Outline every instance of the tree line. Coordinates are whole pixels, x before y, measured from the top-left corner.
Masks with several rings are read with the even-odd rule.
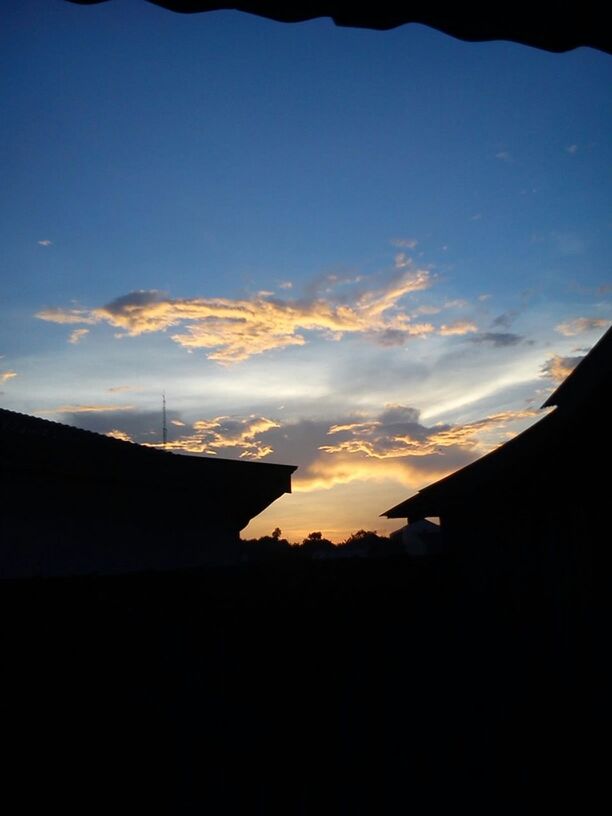
[[[248,558],[259,559],[287,556],[324,558],[329,557],[373,557],[390,555],[401,552],[400,545],[388,537],[373,531],[361,529],[353,533],[345,540],[337,544],[326,538],[321,531],[312,531],[300,542],[292,543],[282,536],[282,531],[277,527],[268,535],[255,539],[243,539],[245,553]]]

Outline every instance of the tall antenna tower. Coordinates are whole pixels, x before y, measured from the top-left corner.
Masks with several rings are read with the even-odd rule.
[[[162,430],[163,446],[165,447],[167,443],[167,433],[166,410],[166,404],[165,391],[162,395]]]

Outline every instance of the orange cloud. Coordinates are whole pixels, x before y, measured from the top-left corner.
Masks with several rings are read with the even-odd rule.
[[[463,321],[456,321],[450,324],[441,326],[439,332],[441,336],[463,335],[476,332],[478,331],[478,327],[473,322]]]
[[[471,423],[460,425],[445,425],[426,427],[420,424],[418,412],[406,406],[390,405],[378,420],[331,426],[327,435],[348,434],[348,438],[333,444],[323,445],[318,448],[329,454],[361,454],[367,457],[380,460],[438,455],[446,448],[457,446],[473,450],[479,442],[479,435],[502,428],[510,422],[539,415],[537,411],[530,409],[500,412]]]
[[[16,371],[10,370],[6,370],[4,371],[0,371],[0,382],[4,383],[13,378],[18,376]]]
[[[72,331],[69,337],[69,343],[73,344],[77,344],[88,334],[90,330],[86,328],[79,328],[81,329],[76,329]]]
[[[350,302],[340,303],[319,297],[308,301],[292,300],[274,300],[262,292],[249,300],[236,300],[221,298],[172,299],[157,291],[138,291],[120,298],[101,308],[87,309],[45,309],[36,315],[41,319],[60,324],[87,324],[106,323],[131,336],[183,327],[182,331],[171,334],[172,340],[187,349],[207,349],[209,358],[223,364],[234,363],[273,349],[304,345],[306,340],[302,332],[313,331],[321,333],[327,340],[339,340],[349,332],[375,337],[391,331],[407,337],[432,333],[435,329],[430,323],[414,324],[408,314],[399,310],[398,303],[405,295],[430,288],[432,281],[426,270],[411,270],[400,275],[382,287],[364,292]]]
[[[129,411],[134,409],[133,405],[96,404],[66,404],[53,409],[41,409],[37,413],[51,414],[74,413],[96,413],[122,411]]]
[[[554,355],[553,357],[546,361],[542,368],[542,373],[551,378],[556,382],[561,382],[566,379],[576,366],[583,358],[582,356],[572,357],[562,357],[558,355]]]
[[[560,333],[566,336],[573,336],[585,332],[608,327],[611,321],[608,319],[592,318],[580,317],[573,320],[556,325],[556,330]]]
[[[441,478],[454,470],[454,465],[440,460],[439,467],[425,471],[421,470],[412,463],[404,461],[384,462],[361,459],[356,460],[352,457],[321,457],[311,464],[303,474],[298,471],[292,480],[292,491],[296,493],[306,493],[321,490],[328,490],[336,486],[357,481],[381,482],[391,480],[399,483],[408,488],[415,489],[432,480]]]
[[[118,429],[114,429],[107,433],[106,432],[106,436],[117,439],[127,442],[134,442],[130,435],[125,432]]]
[[[193,432],[166,443],[144,443],[150,447],[162,447],[166,450],[172,450],[190,453],[217,455],[221,449],[231,452],[239,449],[241,458],[261,459],[272,453],[274,448],[257,437],[272,429],[281,427],[278,422],[264,417],[251,416],[247,418],[221,416],[211,419],[202,419],[193,423]]]

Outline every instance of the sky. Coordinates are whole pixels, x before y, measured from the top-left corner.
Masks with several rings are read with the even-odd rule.
[[[166,392],[169,449],[178,453],[296,464],[292,490],[250,523],[243,536],[260,536],[277,527],[292,541],[318,529],[337,543],[360,527],[386,533],[400,525],[379,515],[434,480],[466,464],[538,420],[543,401],[611,324],[612,308],[610,173],[612,58],[589,48],[556,55],[514,43],[465,43],[417,24],[385,32],[338,28],[328,19],[288,25],[230,11],[181,16],[138,0],[118,0],[86,8],[57,0],[26,0],[3,8],[0,55],[2,182],[0,200],[0,406],[154,446],[162,441],[161,394]]]

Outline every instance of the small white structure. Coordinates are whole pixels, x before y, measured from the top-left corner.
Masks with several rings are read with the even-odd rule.
[[[412,556],[418,557],[436,554],[445,551],[440,526],[426,519],[420,519],[401,528],[391,533],[390,537],[393,542],[400,544],[403,551]]]

